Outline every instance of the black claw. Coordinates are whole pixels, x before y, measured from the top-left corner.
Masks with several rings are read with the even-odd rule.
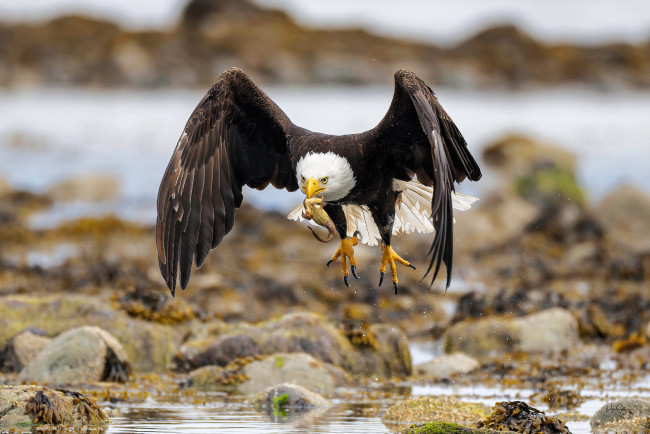
[[[393,282],[395,293],[396,296],[398,293],[398,286],[397,282]]]
[[[361,233],[357,230],[353,233],[353,237],[357,238],[360,242],[361,241],[362,237]]]
[[[356,270],[356,266],[352,265],[351,266],[351,271],[353,275],[356,279],[360,279],[361,278],[357,275]]]
[[[383,282],[384,277],[384,273],[382,273],[384,272],[380,273],[380,278],[378,286],[381,287],[381,286]]]
[[[351,287],[350,286],[348,282],[348,276],[343,276],[343,278],[344,282],[347,287]]]
[[[326,265],[328,268],[330,266],[333,261],[331,260],[329,260]]]
[[[407,266],[413,269],[416,270],[416,267],[411,264],[410,264]]]

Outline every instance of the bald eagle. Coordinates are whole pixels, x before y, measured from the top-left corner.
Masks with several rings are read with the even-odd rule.
[[[381,245],[380,286],[389,265],[395,290],[399,287],[395,262],[415,268],[391,249],[391,237],[397,224],[407,231],[415,224],[423,227],[422,232],[436,232],[428,253],[431,257],[424,279],[433,269],[432,285],[443,262],[447,273],[446,287],[450,285],[453,254],[453,203],[462,207],[470,203],[454,193],[454,182],[460,183],[466,178],[475,181],[481,178],[481,172],[463,137],[430,88],[412,72],[401,70],[395,73],[395,91],[388,112],[376,127],[363,133],[337,136],[313,132],[293,124],[284,112],[240,69],[232,68],[224,72],[199,103],[186,124],[162,179],[157,200],[156,240],[160,270],[173,296],[178,276],[183,290],[188,285],[193,262],[200,268],[211,249],[216,248],[233,227],[236,209],[242,204],[243,185],[262,190],[269,185],[292,192],[300,189],[308,200],[320,200],[325,219],[332,222],[330,232],[335,230],[340,237],[340,246],[328,264],[340,258],[344,282],[348,286],[348,263],[356,278],[356,262],[353,248],[360,239],[372,245],[373,237],[379,238]]]

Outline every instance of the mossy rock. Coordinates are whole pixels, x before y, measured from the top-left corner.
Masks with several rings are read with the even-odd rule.
[[[503,434],[504,432],[463,426],[458,424],[446,422],[434,422],[430,423],[413,425],[403,432],[402,434]],[[504,431],[507,432],[511,431]]]
[[[515,190],[519,196],[528,201],[540,205],[547,205],[569,200],[574,202],[580,205],[584,205],[586,201],[586,193],[579,184],[574,174],[564,170],[553,163],[547,163],[534,168],[528,173],[515,179],[514,184]]]

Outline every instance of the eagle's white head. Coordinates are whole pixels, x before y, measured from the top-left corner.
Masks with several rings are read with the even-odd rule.
[[[355,178],[351,167],[348,161],[344,158],[331,152],[323,153],[316,153],[310,152],[299,160],[296,167],[296,174],[299,186],[308,198],[318,195],[322,196],[326,201],[335,201],[344,198],[352,189],[355,185]]]

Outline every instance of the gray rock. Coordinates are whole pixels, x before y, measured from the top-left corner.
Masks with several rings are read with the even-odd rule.
[[[29,430],[40,425],[64,426],[68,428],[97,426],[102,427],[108,424],[109,420],[104,410],[96,404],[93,398],[89,398],[77,392],[58,390],[53,390],[40,386],[18,385],[20,386],[0,386],[0,431],[19,430]]]
[[[559,308],[552,308],[519,318],[506,318],[500,317],[466,321],[455,324],[449,329],[446,335],[446,349],[452,351],[461,351],[480,359],[491,355],[495,353],[513,351],[532,352],[553,352],[570,349],[578,343],[578,326],[576,318],[567,310]]]
[[[385,324],[373,324],[365,330],[366,337],[353,344],[349,336],[332,322],[315,313],[292,313],[275,320],[252,326],[245,324],[233,327],[226,331],[218,323],[213,331],[208,323],[203,328],[197,327],[193,334],[183,345],[174,360],[178,370],[189,370],[208,365],[224,366],[241,357],[251,357],[281,353],[306,353],[323,362],[337,366],[352,374],[358,374],[390,378],[394,376],[404,377],[411,374],[412,366],[406,333],[397,326]]]
[[[336,387],[344,386],[350,383],[347,374],[339,368],[321,361],[305,353],[279,353],[274,355],[252,359],[241,359],[224,367],[214,366],[206,366],[193,371],[189,375],[189,384],[193,387],[204,390],[225,390],[235,393],[251,395],[278,384],[289,382],[328,395],[333,394]]]
[[[331,406],[330,402],[322,396],[299,385],[288,383],[284,383],[268,388],[254,397],[252,401],[255,406],[270,412],[284,411],[288,410],[292,412],[303,412],[315,409],[325,409]]]
[[[46,336],[39,330],[28,329],[17,334],[10,339],[2,352],[0,352],[0,372],[18,372],[33,361],[38,355],[42,351],[51,343],[52,339]]]
[[[414,367],[415,375],[423,379],[436,380],[449,379],[455,375],[459,375],[466,374],[478,368],[480,364],[478,360],[461,352],[439,356],[428,362],[419,364]]]
[[[47,348],[43,351],[27,366],[19,374],[18,380],[22,382],[57,383],[75,384],[98,381],[125,381],[130,372],[130,367],[125,350],[117,340],[107,332],[97,327],[86,326],[70,330],[56,337]]]
[[[650,417],[650,402],[636,399],[622,399],[607,404],[598,410],[592,418],[590,424],[593,431],[598,433],[613,432],[646,432],[650,427],[649,419]]]
[[[513,320],[518,331],[517,338],[519,343],[517,349],[524,352],[552,352],[571,349],[579,342],[578,331],[578,323],[576,318],[567,310],[559,308],[551,308]]]

